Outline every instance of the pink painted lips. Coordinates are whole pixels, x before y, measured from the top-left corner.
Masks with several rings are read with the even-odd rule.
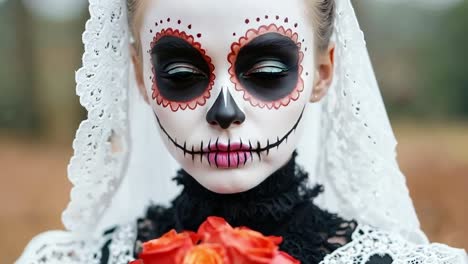
[[[205,155],[209,161],[210,165],[214,165],[219,168],[237,168],[244,165],[251,156],[250,148],[248,145],[237,143],[231,143],[227,145],[219,143],[215,144],[212,144],[205,148],[204,149]]]

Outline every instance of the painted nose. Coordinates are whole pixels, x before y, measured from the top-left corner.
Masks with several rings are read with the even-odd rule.
[[[229,92],[224,93],[224,90],[222,90],[215,102],[207,114],[206,117],[207,122],[213,125],[218,125],[222,128],[225,129],[229,128],[232,124],[242,124],[245,120],[245,115],[237,105]]]

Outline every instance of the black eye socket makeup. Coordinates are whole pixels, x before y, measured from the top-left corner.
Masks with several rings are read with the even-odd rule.
[[[210,66],[204,55],[195,47],[184,39],[176,36],[162,36],[153,46],[151,50],[151,55],[155,78],[155,82],[161,96],[170,101],[181,102],[188,102],[203,95],[205,91],[209,88],[212,74]]]
[[[252,40],[240,49],[234,66],[237,78],[241,85],[253,96],[263,101],[274,101],[288,96],[297,86],[299,74],[299,47],[288,37],[277,33],[271,32],[259,36]]]

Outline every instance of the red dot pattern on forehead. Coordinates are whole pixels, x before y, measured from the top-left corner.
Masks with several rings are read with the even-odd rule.
[[[289,29],[287,29],[282,26],[278,26],[274,24],[263,25],[256,29],[250,29],[236,42],[231,45],[231,51],[228,56],[228,60],[230,64],[229,72],[231,81],[235,86],[235,90],[243,93],[244,100],[248,101],[252,106],[256,107],[272,109],[278,109],[283,106],[287,106],[292,101],[298,100],[300,94],[304,89],[304,83],[302,77],[301,77],[303,70],[302,62],[304,57],[304,53],[299,50],[298,71],[298,79],[296,87],[288,96],[272,102],[267,102],[260,100],[252,95],[243,87],[237,77],[235,70],[235,66],[239,52],[247,44],[258,36],[271,32],[278,33],[291,39],[297,45],[300,50],[301,44],[298,40],[298,34]]]
[[[262,21],[261,17],[254,17],[253,21],[249,18],[245,18],[244,23],[247,24],[253,24],[252,21],[256,22],[260,22]],[[289,19],[290,18],[286,17],[283,18],[278,15],[276,15],[273,17],[277,20],[281,20],[280,19],[285,23],[289,23]],[[294,28],[298,28],[299,27],[299,23],[296,22],[293,24]],[[270,16],[268,15],[264,15],[265,20],[269,19]],[[237,36],[237,33],[233,31],[232,36]],[[307,52],[307,47],[305,47],[304,52]],[[303,38],[302,40],[303,44],[305,41]]]
[[[154,36],[152,41],[150,44],[150,50],[147,50],[150,54],[155,45],[162,37],[169,36],[180,38],[186,41],[196,49],[198,50],[205,60],[209,66],[210,70],[210,77],[209,84],[204,93],[200,96],[190,101],[186,102],[178,102],[166,99],[162,95],[159,91],[156,80],[156,72],[153,66],[152,70],[153,74],[152,81],[152,99],[156,101],[157,104],[163,107],[169,107],[174,112],[181,110],[185,110],[188,108],[194,110],[197,106],[201,106],[205,105],[207,101],[210,97],[215,78],[214,71],[215,68],[210,57],[206,53],[206,51],[202,48],[201,43],[195,41],[193,36],[189,35],[185,32],[177,29],[167,28],[168,29],[163,29]]]
[[[158,19],[154,24],[157,30],[156,29],[156,32],[161,30],[157,29],[159,27],[163,27],[163,24],[165,23],[169,24],[164,28],[169,28],[171,21],[175,21],[171,23],[177,23],[177,25],[181,25],[183,24],[181,19],[174,19],[174,20],[170,17],[169,17],[162,19]],[[184,26],[186,26],[188,30],[192,30],[192,24],[187,24]],[[202,37],[202,33],[198,33],[195,35],[197,38],[201,38]],[[155,30],[151,28],[149,31],[152,35]]]

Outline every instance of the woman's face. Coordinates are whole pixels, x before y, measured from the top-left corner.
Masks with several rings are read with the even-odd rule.
[[[147,122],[157,122],[167,149],[183,168],[207,189],[219,193],[234,193],[246,191],[256,186],[289,160],[301,133],[303,114],[310,98],[314,80],[314,33],[310,23],[304,1],[262,0],[244,0],[230,1],[208,0],[199,1],[185,0],[148,0],[142,13],[144,17],[140,33],[143,53],[142,57],[144,84],[155,118]]]

